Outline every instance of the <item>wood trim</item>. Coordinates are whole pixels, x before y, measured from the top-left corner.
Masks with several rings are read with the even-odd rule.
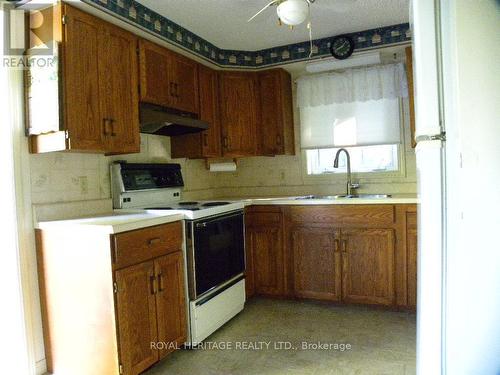
[[[411,145],[414,149],[416,147],[415,128],[416,130],[415,119],[415,96],[414,98],[415,92],[413,76],[413,64],[412,47],[405,47],[406,63],[406,69],[408,88],[409,99],[410,125],[411,141]]]

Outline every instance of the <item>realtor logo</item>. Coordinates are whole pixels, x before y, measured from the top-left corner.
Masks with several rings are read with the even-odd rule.
[[[31,1],[7,2],[1,1],[2,28],[3,36],[2,40],[3,48],[3,67],[24,68],[34,65],[45,66],[50,65],[50,59],[57,51],[56,35],[54,17],[57,17],[56,9],[50,1],[44,3],[35,0]]]

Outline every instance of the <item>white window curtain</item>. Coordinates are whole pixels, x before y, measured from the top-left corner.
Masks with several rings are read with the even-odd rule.
[[[332,73],[303,77],[298,80],[297,100],[300,108],[301,124],[301,145],[302,149],[325,148],[348,146],[361,146],[379,144],[396,144],[401,142],[400,129],[400,98],[405,98],[408,94],[406,75],[402,64],[391,64],[375,66]]]
[[[299,108],[312,107],[337,103],[363,102],[371,100],[403,98],[408,96],[408,90],[405,70],[402,62],[397,64],[377,65],[363,68],[351,69],[341,72],[337,72],[301,77],[298,81],[297,101]]]

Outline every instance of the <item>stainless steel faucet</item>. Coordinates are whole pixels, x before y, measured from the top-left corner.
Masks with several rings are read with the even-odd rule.
[[[334,161],[334,168],[338,168],[339,160],[339,156],[342,151],[345,152],[347,161],[347,190],[346,194],[349,195],[355,195],[355,189],[359,188],[360,184],[358,183],[353,183],[352,180],[351,171],[350,156],[347,150],[343,148],[342,148],[337,151]]]

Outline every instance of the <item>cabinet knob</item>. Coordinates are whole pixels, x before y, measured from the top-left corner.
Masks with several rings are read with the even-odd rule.
[[[148,246],[153,246],[153,245],[158,243],[160,242],[160,238],[156,237],[158,238],[155,238],[149,239],[148,244]]]

